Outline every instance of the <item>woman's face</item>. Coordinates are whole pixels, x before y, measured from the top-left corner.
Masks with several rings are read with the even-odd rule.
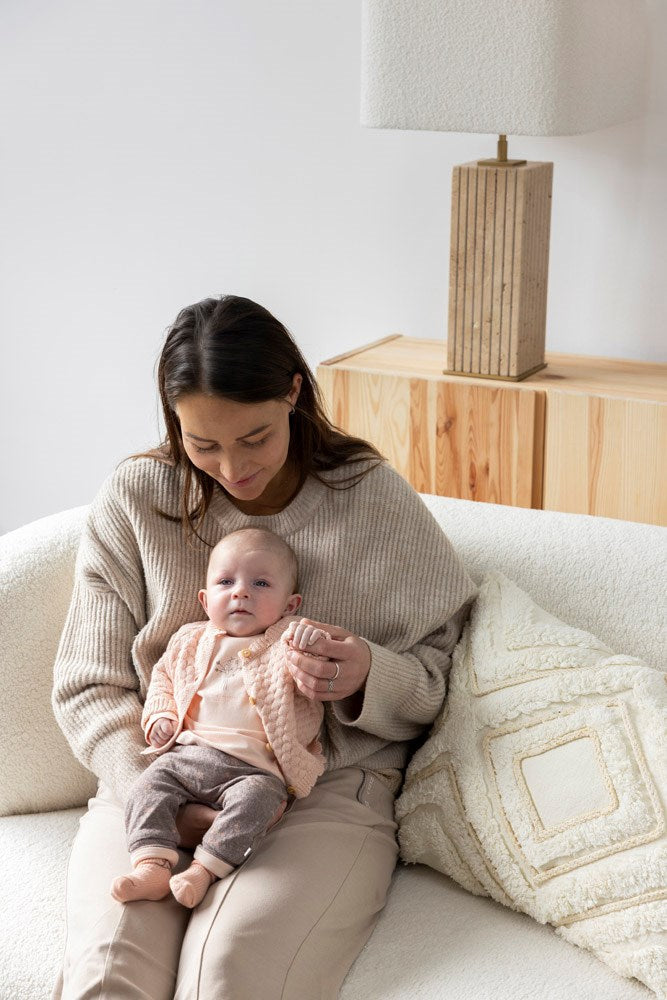
[[[235,402],[222,397],[196,393],[181,397],[175,408],[180,422],[184,448],[192,464],[212,477],[234,498],[245,503],[278,504],[285,493],[287,473],[285,468],[290,438],[289,415],[291,406],[296,403],[301,385],[301,375],[295,374],[290,394],[284,398],[249,404]]]

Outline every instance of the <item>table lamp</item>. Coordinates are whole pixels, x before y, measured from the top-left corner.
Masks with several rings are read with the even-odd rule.
[[[518,381],[546,366],[544,357],[553,163],[508,158],[506,135],[559,136],[585,133],[630,120],[643,110],[644,88],[645,0],[363,0],[361,121],[366,127],[498,134],[497,157],[453,167],[447,372]]]

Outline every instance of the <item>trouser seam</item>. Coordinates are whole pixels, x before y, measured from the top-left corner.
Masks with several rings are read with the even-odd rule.
[[[224,904],[226,898],[234,883],[239,872],[243,868],[243,864],[235,869],[233,873],[228,876],[229,882],[225,895],[219,904],[215,914],[210,921],[206,934],[202,941],[199,951],[199,959],[196,984],[196,1000],[200,1000],[201,994],[201,979],[204,961],[204,955],[208,942],[210,936],[221,908]]]
[[[119,929],[125,917],[126,913],[125,906],[128,904],[123,904],[119,918],[113,933],[110,938],[107,954],[105,960],[103,972],[100,982],[100,991],[98,995],[98,1000],[103,1000],[105,984],[107,979],[107,975],[110,965],[113,946],[117,937]]]
[[[365,836],[353,861],[349,868],[348,873],[340,884],[336,892],[331,900],[316,922],[312,926],[295,952],[293,957],[286,971],[283,986],[281,991],[280,1000],[285,1000],[285,991],[289,975],[300,953],[308,940],[313,934],[333,905],[349,879],[356,865],[370,835],[372,831],[367,831]]]
[[[52,994],[52,1000],[61,1000],[64,989],[65,981],[65,961],[67,954],[67,948],[69,936],[68,903],[69,905],[69,876],[72,856],[74,849],[74,840],[70,847],[67,864],[66,873],[64,900],[65,918],[65,936],[62,955],[60,977],[61,975],[61,986],[58,999],[55,995],[55,986]]]

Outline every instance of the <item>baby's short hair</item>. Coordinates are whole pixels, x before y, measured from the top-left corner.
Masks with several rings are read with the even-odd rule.
[[[210,556],[220,544],[238,536],[254,536],[257,541],[261,540],[267,548],[271,549],[281,556],[285,562],[286,570],[290,574],[292,593],[296,593],[298,582],[298,563],[296,555],[290,545],[281,537],[269,529],[263,528],[246,527],[233,531],[221,538],[212,551]],[[252,537],[247,540],[252,542]]]

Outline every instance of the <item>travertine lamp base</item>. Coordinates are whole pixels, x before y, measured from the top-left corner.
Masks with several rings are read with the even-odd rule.
[[[545,329],[553,163],[528,162],[518,166],[485,166],[475,162],[454,167],[453,174],[447,372],[518,381],[544,367]]]

